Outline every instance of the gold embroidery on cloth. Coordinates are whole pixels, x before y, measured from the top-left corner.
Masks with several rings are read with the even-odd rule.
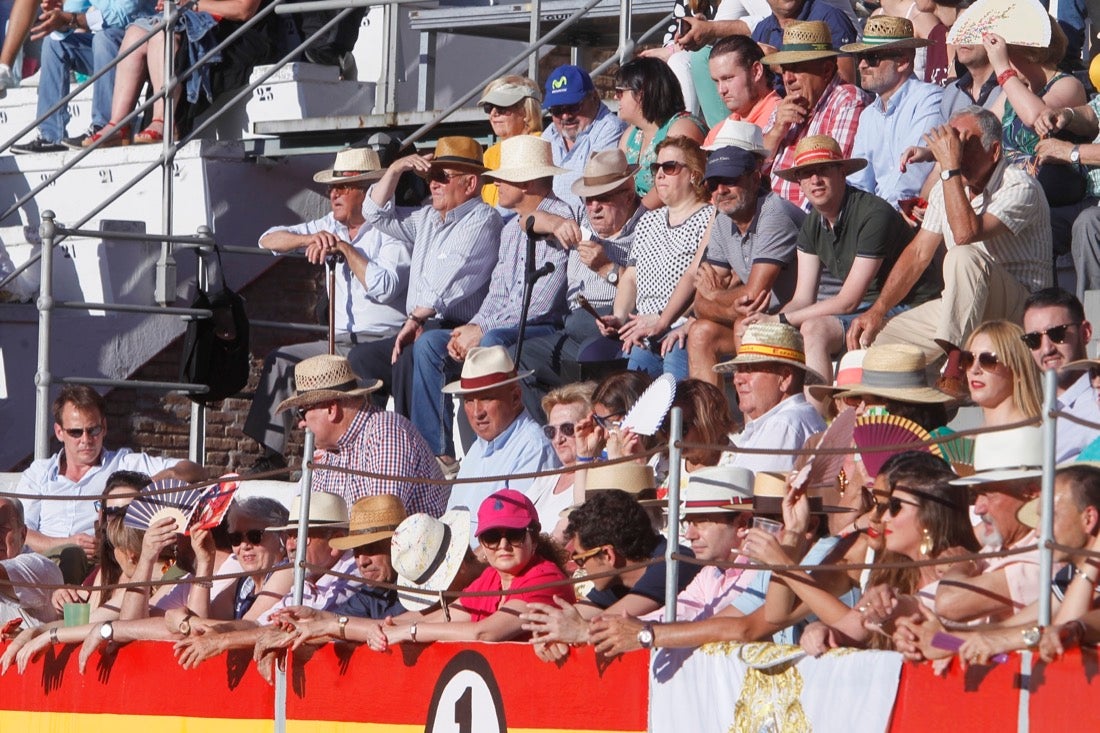
[[[803,655],[798,647],[768,643],[742,644],[739,650],[740,658],[748,665],[739,698],[735,706],[733,724],[729,729],[729,733],[807,733],[813,729],[801,705],[803,679],[796,665]]]

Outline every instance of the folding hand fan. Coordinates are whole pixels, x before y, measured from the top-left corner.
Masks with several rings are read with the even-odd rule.
[[[124,522],[125,526],[144,531],[152,524],[166,517],[173,517],[176,521],[178,531],[182,533],[187,529],[188,519],[204,490],[198,488],[160,493],[162,490],[188,486],[187,482],[174,479],[162,479],[149,485],[140,496],[135,497],[127,507]]]
[[[863,416],[857,420],[853,432],[854,442],[859,450],[868,476],[875,477],[889,458],[898,453],[908,450],[919,450],[943,457],[938,445],[929,445],[930,434],[916,423],[908,419],[895,415]],[[891,450],[873,450],[877,447],[904,445],[908,447]]]
[[[663,374],[654,381],[642,394],[620,424],[622,428],[630,428],[636,434],[649,436],[655,434],[660,427],[672,404],[676,391],[676,378],[669,374]],[[685,425],[685,432],[689,428]]]

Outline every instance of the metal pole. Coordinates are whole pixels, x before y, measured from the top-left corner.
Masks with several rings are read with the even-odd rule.
[[[1056,421],[1053,414],[1057,407],[1057,388],[1056,373],[1052,368],[1044,372],[1044,404],[1042,417],[1043,467],[1041,488],[1040,533],[1039,626],[1050,626],[1051,614],[1051,584],[1053,568],[1052,551],[1048,545],[1053,541],[1053,512],[1056,448]]]
[[[52,289],[53,252],[55,233],[55,214],[51,209],[42,213],[42,220],[39,228],[41,241],[40,285],[37,306],[39,312],[38,359],[35,380],[36,386],[35,459],[45,459],[49,453],[49,390],[52,379],[50,371],[50,343],[53,302]]]
[[[191,419],[189,427],[189,460],[201,465],[205,465],[206,408],[204,403],[192,401],[191,406]],[[209,277],[206,265],[206,255],[210,252],[208,248],[196,249],[197,258],[196,287],[200,290],[206,290],[209,286]],[[212,233],[208,226],[203,225],[197,228],[197,233],[200,237],[209,238]]]
[[[530,11],[529,46],[535,46],[538,42],[539,38],[541,15],[541,0],[529,0]],[[528,77],[538,83],[538,75],[539,53],[532,53],[528,59]]]
[[[681,457],[681,449],[679,444],[683,436],[682,408],[674,407],[670,413],[668,493],[668,520],[665,558],[666,564],[665,607],[664,622],[672,622],[676,620],[676,614],[678,590],[678,565],[673,555],[679,548]]]
[[[172,3],[164,3],[164,19],[166,24],[163,57],[164,90],[162,123],[163,127],[162,146],[164,164],[162,168],[162,233],[171,237],[173,222],[173,205],[174,167],[172,163],[174,155],[174,109],[173,94],[177,81],[174,76],[173,51],[175,35],[172,31],[171,17]],[[160,256],[157,265],[157,281],[156,296],[158,301],[166,306],[175,300],[176,274],[173,246],[169,243],[162,243]],[[135,118],[136,123],[141,118]]]
[[[633,43],[631,37],[632,29],[631,8],[631,4],[630,0],[620,0],[620,28],[618,53],[620,66],[630,60],[633,50]]]

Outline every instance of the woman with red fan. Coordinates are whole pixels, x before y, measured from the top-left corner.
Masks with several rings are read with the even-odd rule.
[[[1022,339],[1024,332],[1019,325],[1004,320],[986,321],[973,331],[959,357],[959,366],[964,370],[971,399],[982,408],[984,426],[988,427],[1005,425],[1037,418],[1041,411],[1041,394],[1039,370]]]

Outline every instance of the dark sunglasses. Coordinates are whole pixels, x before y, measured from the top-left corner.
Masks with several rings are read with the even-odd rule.
[[[621,418],[626,415],[626,411],[619,411],[602,416],[592,412],[592,419],[598,426],[606,430],[617,428],[621,422]]]
[[[908,505],[916,507],[921,505],[916,502],[899,498],[892,495],[886,502],[880,503],[878,505],[881,516],[890,515],[896,516],[901,512],[903,505]]]
[[[498,548],[503,540],[507,539],[510,545],[518,545],[524,541],[531,528],[526,527],[517,529],[493,529],[487,530],[479,535],[478,538],[482,545],[494,550]]]
[[[80,439],[85,433],[90,437],[94,438],[103,433],[104,429],[103,425],[95,425],[81,428],[62,428],[63,432],[73,438]]]
[[[575,433],[575,424],[571,422],[567,422],[556,426],[549,424],[542,427],[544,434],[548,440],[554,440],[560,430],[561,434],[566,437],[573,437]]]
[[[516,105],[506,106],[487,103],[482,105],[483,112],[488,115],[495,111],[499,114],[506,114],[512,111],[516,108]]]
[[[121,517],[125,516],[127,507],[125,505],[121,506],[109,506],[99,500],[93,502],[94,509],[98,512],[102,513],[105,517]]]
[[[727,177],[710,177],[705,180],[705,185],[708,190],[713,193],[719,188],[722,187],[732,188],[737,186],[739,179]]]
[[[560,105],[549,107],[550,114],[554,117],[561,117],[567,115],[576,116],[580,113],[582,106],[581,102],[568,105]]]
[[[429,174],[429,181],[439,183],[447,184],[458,178],[470,175],[469,173],[455,173],[449,172],[439,169],[432,169]]]
[[[633,92],[637,91],[628,87],[616,87],[614,91],[614,95],[616,99],[621,98],[624,93],[629,92]]]
[[[306,416],[310,408],[306,407],[296,407],[294,413],[298,420],[298,421],[302,421],[306,419]]]
[[[344,193],[357,190],[366,190],[361,184],[355,183],[335,183],[330,185],[326,188],[329,194],[336,193]]]
[[[685,163],[674,161],[668,161],[664,162],[651,163],[649,167],[651,175],[656,176],[659,170],[668,175],[678,175],[680,171],[687,167]]]
[[[878,65],[885,60],[895,60],[901,57],[895,54],[886,54],[870,53],[861,55],[860,59],[865,62],[869,66],[873,67]]]
[[[578,568],[583,569],[589,560],[607,551],[604,545],[581,553],[576,553],[572,554],[571,559]]]
[[[992,352],[981,352],[977,354],[965,350],[960,352],[959,357],[959,365],[961,369],[966,370],[970,369],[976,361],[983,369],[989,370],[998,366],[1001,362],[997,354]]]
[[[242,532],[228,532],[228,539],[231,546],[236,547],[242,544],[245,540],[252,545],[259,545],[262,541],[266,530],[260,529],[252,529]]]
[[[1058,345],[1065,343],[1067,336],[1067,331],[1070,327],[1079,326],[1079,323],[1072,322],[1049,328],[1043,331],[1028,332],[1022,335],[1021,339],[1029,349],[1036,350],[1040,348],[1042,344],[1042,336],[1047,336],[1053,344]]]

